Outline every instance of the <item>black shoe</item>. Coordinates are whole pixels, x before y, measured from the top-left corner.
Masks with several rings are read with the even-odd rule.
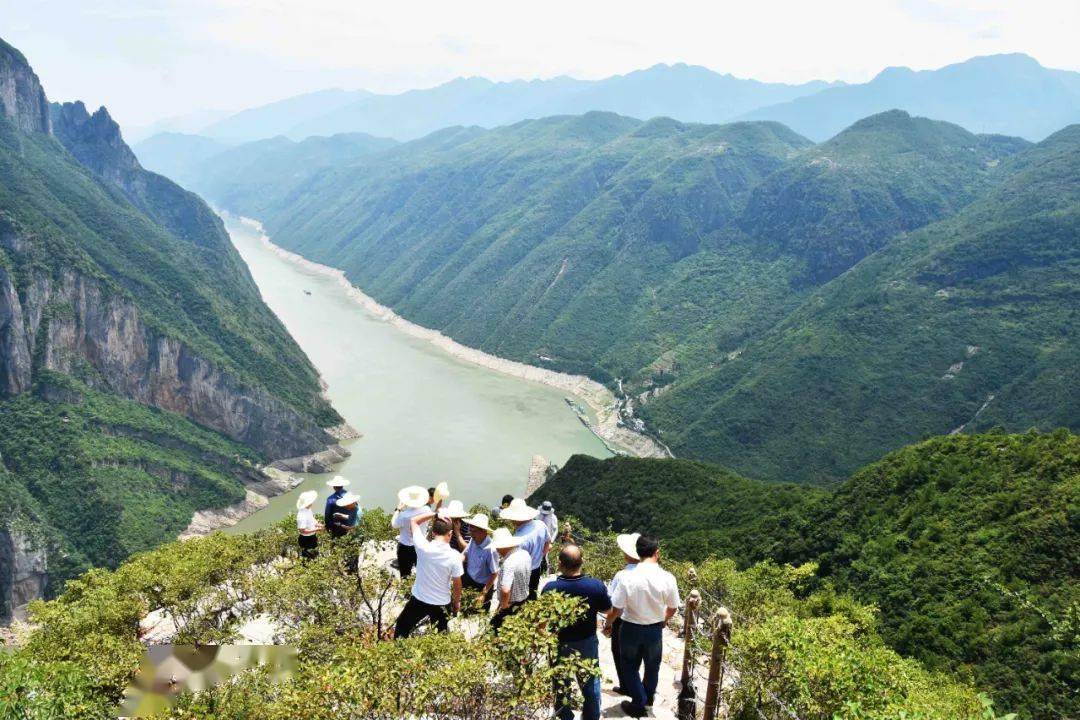
[[[621,708],[626,715],[635,718],[640,718],[646,716],[646,709],[631,701],[622,701],[620,705]]]
[[[612,690],[615,694],[629,697],[631,694],[628,690],[620,686],[615,686]]]

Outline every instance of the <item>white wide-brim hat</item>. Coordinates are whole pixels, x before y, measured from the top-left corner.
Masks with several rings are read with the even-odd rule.
[[[331,488],[338,487],[342,487],[342,488],[350,486],[350,480],[339,475],[338,475],[333,478],[327,481],[326,480],[326,485]]]
[[[298,497],[296,503],[297,510],[309,507],[315,502],[318,496],[318,492],[314,490],[309,490],[301,493]]]
[[[523,542],[523,538],[512,535],[508,529],[504,528],[499,528],[494,531],[491,546],[494,549],[506,549],[519,546]]]
[[[449,497],[450,493],[447,482],[441,482],[435,487],[434,494],[434,500],[436,503]]]
[[[398,491],[398,499],[401,504],[410,508],[420,508],[425,506],[428,501],[428,494],[427,490],[419,486],[409,486]]]
[[[619,534],[615,540],[620,550],[627,556],[636,560],[640,560],[636,547],[636,543],[640,536],[640,533],[634,533],[630,534]]]
[[[485,514],[480,513],[475,515],[472,517],[464,520],[465,523],[471,527],[481,529],[491,534],[492,531],[489,525],[489,517]]]
[[[359,495],[351,492],[346,492],[343,496],[336,501],[336,505],[343,507],[350,505],[359,501],[360,497]]]
[[[446,507],[442,509],[441,514],[445,517],[453,519],[456,518],[464,518],[468,517],[469,513],[464,507],[462,501],[458,500],[452,500]]]
[[[536,518],[538,514],[538,510],[528,506],[524,499],[519,498],[515,498],[507,508],[502,509],[499,515],[500,519],[516,522],[522,522],[531,520]]]

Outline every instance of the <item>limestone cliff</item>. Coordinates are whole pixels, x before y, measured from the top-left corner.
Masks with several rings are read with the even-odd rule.
[[[22,530],[11,526],[0,524],[0,623],[7,623],[14,619],[23,619],[25,605],[31,601],[42,597],[48,580],[47,567],[47,555],[44,543],[37,540]]]
[[[77,369],[89,386],[95,386],[148,405],[175,412],[256,449],[268,458],[286,458],[320,452],[335,440],[308,417],[304,417],[261,388],[243,385],[235,376],[197,354],[184,343],[155,331],[142,322],[139,307],[101,282],[69,268],[56,274],[32,274],[19,294],[8,272],[0,268],[0,396],[19,394],[29,388],[33,378],[32,356],[36,351],[41,368],[72,375]],[[17,257],[25,241],[0,220],[0,248]]]
[[[49,133],[50,127],[49,106],[44,92],[38,78],[20,52],[0,39],[0,112],[22,130]]]

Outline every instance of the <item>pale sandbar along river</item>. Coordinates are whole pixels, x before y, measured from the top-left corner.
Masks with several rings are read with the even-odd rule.
[[[392,510],[399,487],[415,484],[427,487],[446,480],[454,499],[494,506],[504,493],[522,494],[533,454],[539,454],[560,465],[575,452],[605,457],[611,454],[578,420],[563,400],[565,393],[542,384],[515,378],[459,360],[421,339],[412,337],[366,312],[331,278],[305,269],[277,255],[262,242],[258,230],[227,217],[226,223],[235,245],[246,262],[264,298],[327,381],[332,404],[364,437],[343,444],[353,453],[337,470],[352,481],[351,489],[361,495],[361,507],[381,506]],[[239,522],[233,532],[259,528],[295,512],[295,496],[304,489],[317,489],[321,495],[314,508],[321,513],[328,475],[309,475],[293,492],[271,499],[269,507]]]

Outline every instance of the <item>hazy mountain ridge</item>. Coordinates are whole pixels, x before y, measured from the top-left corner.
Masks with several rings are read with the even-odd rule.
[[[747,120],[776,120],[817,141],[825,140],[862,117],[896,108],[915,114],[958,124],[972,132],[1014,135],[1038,142],[1068,124],[1080,122],[1080,73],[1045,68],[1028,55],[1014,54],[978,57],[935,70],[914,71],[903,67],[887,68],[868,83],[825,89],[816,94],[748,112],[739,118]]]

